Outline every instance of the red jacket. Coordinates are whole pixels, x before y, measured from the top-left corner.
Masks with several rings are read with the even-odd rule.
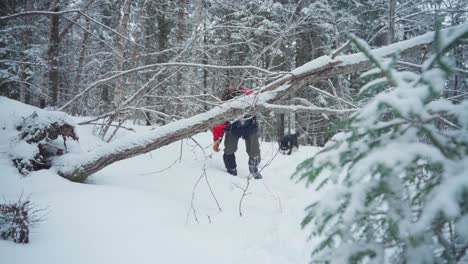
[[[212,128],[213,140],[215,141],[223,137],[224,131],[226,127],[226,122],[224,122],[222,123],[217,125]],[[253,91],[245,89],[240,90],[246,95],[249,95],[253,93]]]
[[[215,141],[223,137],[225,126],[226,128],[226,124],[224,123],[220,123],[222,124],[217,125],[212,128],[213,140]]]

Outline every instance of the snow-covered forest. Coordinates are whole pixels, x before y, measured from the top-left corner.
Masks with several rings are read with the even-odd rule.
[[[0,263],[395,263],[468,263],[468,0],[71,0],[1,0],[0,5],[0,215]],[[234,174],[231,170],[229,137],[238,125],[252,124],[249,134],[236,135]],[[219,139],[212,127],[223,125]],[[257,151],[251,148],[258,138]]]

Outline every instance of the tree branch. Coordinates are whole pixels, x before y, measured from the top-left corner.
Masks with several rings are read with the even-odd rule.
[[[345,115],[353,113],[358,110],[356,109],[336,109],[317,107],[313,106],[291,105],[281,105],[264,103],[261,107],[269,110],[273,110],[277,112],[283,113],[287,113],[294,112],[292,113],[301,112],[306,112],[315,114],[319,114],[323,113],[326,114]]]
[[[136,137],[129,137],[114,142],[89,153],[83,157],[81,153],[64,155],[57,158],[53,164],[58,173],[69,180],[78,181],[83,181],[90,175],[117,161],[143,154],[182,139],[210,129],[214,125],[228,119],[232,119],[247,113],[253,113],[258,106],[273,102],[311,82],[332,77],[339,74],[347,74],[369,70],[371,65],[366,57],[361,53],[338,56],[334,60],[327,56],[320,57],[298,68],[279,79],[257,90],[255,96],[242,96],[222,104],[204,113],[193,116],[189,118],[179,120],[157,128],[144,134],[140,134]],[[397,52],[403,53],[424,47],[432,42],[435,34],[431,32],[421,36],[371,51],[382,57],[389,56]]]
[[[23,16],[36,15],[50,15],[48,16],[56,15],[60,15],[70,13],[77,13],[82,12],[78,9],[73,9],[71,10],[66,10],[54,12],[55,11],[30,11],[22,12],[5,16],[1,16],[0,19],[0,20],[11,19]]]
[[[96,86],[106,83],[122,76],[128,74],[153,68],[164,67],[183,67],[181,66],[190,67],[209,68],[222,70],[239,69],[251,70],[255,70],[272,75],[274,73],[264,69],[257,67],[248,65],[244,66],[222,66],[202,64],[189,63],[173,62],[167,63],[159,63],[146,65],[134,68],[124,71],[122,71],[112,76],[94,82],[89,85],[81,92],[58,109],[60,111],[62,111],[68,107],[73,102],[78,99],[89,91]],[[125,105],[125,103],[122,104]]]

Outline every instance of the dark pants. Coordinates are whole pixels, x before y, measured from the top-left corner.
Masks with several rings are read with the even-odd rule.
[[[258,172],[258,166],[261,160],[260,146],[257,132],[256,132],[245,138],[246,150],[249,157],[249,161],[248,163],[250,172]],[[235,157],[235,153],[238,147],[238,142],[241,137],[229,132],[225,134],[224,144],[225,148],[223,157],[224,163],[227,169],[235,169],[237,166]]]

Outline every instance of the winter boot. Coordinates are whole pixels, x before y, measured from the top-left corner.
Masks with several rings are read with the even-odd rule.
[[[237,176],[237,169],[235,168],[230,168],[232,169],[227,169],[227,172],[232,175],[235,176]]]
[[[251,172],[251,173],[255,180],[256,179],[262,179],[262,175],[257,171],[258,172]]]
[[[251,158],[248,163],[249,165],[249,169],[250,173],[254,178],[255,179],[262,179],[262,175],[258,172],[258,166],[260,162],[260,157],[254,157],[256,158]]]
[[[234,176],[237,176],[237,172],[236,168],[237,166],[234,154],[224,154],[223,157],[224,163],[228,173],[229,173]]]

